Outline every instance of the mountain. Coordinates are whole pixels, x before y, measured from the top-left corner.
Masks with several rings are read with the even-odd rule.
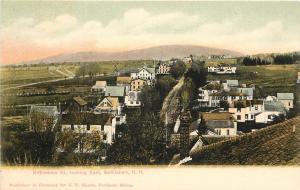
[[[166,45],[162,46],[158,46],[147,48],[127,51],[119,52],[80,52],[67,54],[63,54],[42,59],[25,62],[28,64],[33,63],[41,63],[39,62],[47,63],[70,62],[77,62],[100,61],[123,60],[137,60],[156,59],[160,59],[181,58],[187,56],[191,54],[200,56],[201,55],[208,55],[212,54],[215,55],[230,55],[234,57],[240,56],[244,54],[239,52],[222,49],[212,48],[203,46],[185,45]]]

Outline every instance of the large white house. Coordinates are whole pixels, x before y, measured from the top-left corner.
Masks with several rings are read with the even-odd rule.
[[[104,114],[98,115],[100,114],[86,113],[76,113],[76,115],[70,114],[63,114],[62,117],[61,128],[62,126],[62,131],[70,130],[76,133],[88,134],[92,134],[94,132],[100,132],[102,141],[108,144],[112,144],[116,137],[116,126],[126,122],[126,117],[124,116],[115,116]],[[75,152],[81,152],[85,150],[85,148],[79,146],[85,146],[79,143],[78,148]]]
[[[150,83],[154,82],[155,78],[155,68],[150,68],[146,66],[145,66],[142,68],[138,70],[140,71],[131,73],[131,79],[142,79],[147,80],[152,82]]]
[[[225,66],[209,66],[208,69],[208,73],[224,74],[235,74],[237,69],[237,67]]]

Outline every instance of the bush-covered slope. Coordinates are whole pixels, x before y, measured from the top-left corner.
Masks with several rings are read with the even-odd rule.
[[[208,164],[231,165],[235,165],[239,164],[246,165],[276,165],[299,164],[300,146],[300,116],[299,116],[271,126],[269,127],[228,140],[212,144],[192,151],[190,155],[192,160],[186,164]]]

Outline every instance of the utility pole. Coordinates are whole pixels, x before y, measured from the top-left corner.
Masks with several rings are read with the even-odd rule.
[[[191,116],[189,111],[183,111],[180,115],[180,129],[179,127],[180,133],[180,159],[183,159],[189,156],[190,143],[189,134],[189,127],[191,120]]]

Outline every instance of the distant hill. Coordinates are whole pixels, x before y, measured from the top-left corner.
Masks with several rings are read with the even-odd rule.
[[[119,52],[80,52],[67,54],[63,54],[59,55],[31,61],[22,62],[22,64],[46,63],[71,62],[80,62],[101,61],[124,60],[137,60],[156,59],[160,59],[181,58],[187,56],[191,54],[196,55],[230,55],[234,57],[240,56],[244,55],[242,53],[234,51],[223,49],[212,48],[203,46],[183,45],[166,45],[164,46],[159,46],[141,49]]]

